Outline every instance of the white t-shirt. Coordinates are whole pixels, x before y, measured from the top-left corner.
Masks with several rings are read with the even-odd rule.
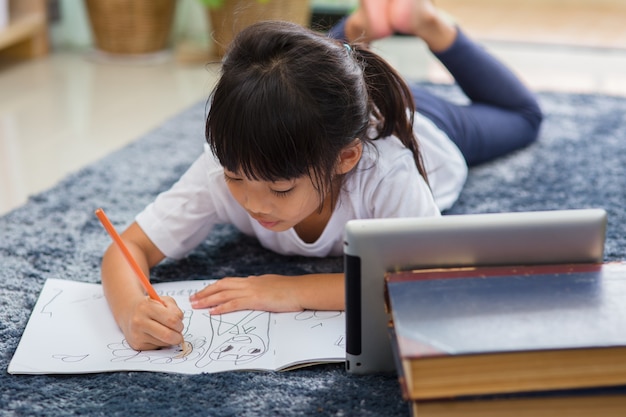
[[[334,211],[324,231],[317,241],[310,243],[303,242],[292,228],[283,232],[274,232],[267,230],[250,217],[231,195],[225,182],[222,168],[210,151],[205,151],[170,189],[162,193],[136,217],[136,221],[151,240],[168,258],[181,258],[205,240],[215,225],[227,223],[232,224],[243,233],[256,237],[264,247],[283,255],[300,255],[316,257],[337,256],[343,254],[343,236],[345,223],[352,219],[439,216],[440,211],[450,207],[457,199],[467,176],[467,166],[461,153],[445,134],[428,119],[416,112],[414,126],[421,147],[422,155],[430,184],[430,188],[418,172],[411,152],[394,136],[373,141],[371,146],[364,146],[364,152],[356,168],[348,175]]]

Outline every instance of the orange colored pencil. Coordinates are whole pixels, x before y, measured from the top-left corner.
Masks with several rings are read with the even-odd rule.
[[[122,252],[131,267],[139,279],[151,299],[159,302],[165,306],[165,304],[156,292],[148,279],[136,261],[118,233],[102,209],[98,208],[95,213],[106,230]]]

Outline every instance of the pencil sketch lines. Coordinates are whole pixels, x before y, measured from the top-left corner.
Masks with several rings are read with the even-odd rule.
[[[299,321],[311,321],[312,325],[309,327],[312,329],[317,327],[322,328],[324,320],[329,320],[341,316],[343,313],[340,311],[320,311],[306,310],[296,314],[294,317],[294,320]]]
[[[334,343],[335,346],[340,347],[345,347],[345,337],[346,336],[342,335],[337,338],[337,339]]]
[[[52,355],[53,360],[54,359],[60,360],[63,362],[70,363],[74,363],[79,362],[83,360],[89,356],[89,354],[79,355],[54,354],[56,355]]]
[[[136,362],[146,362],[150,361],[150,357],[149,353],[144,355],[144,351],[136,351],[130,347],[125,338],[121,343],[112,343],[107,346],[112,352],[114,358],[110,362],[127,362],[131,363]]]
[[[104,298],[104,294],[101,292],[99,293],[95,293],[90,295],[90,296],[80,299],[75,300],[71,303],[81,303],[95,301],[99,300]]]
[[[53,302],[63,293],[63,289],[55,289],[56,294],[54,294],[50,300],[46,303],[45,303],[40,312],[41,314],[46,315],[48,315],[51,319],[53,315],[52,311],[48,311],[48,309]]]
[[[228,319],[223,315],[209,316],[211,323],[211,329],[213,336],[211,346],[207,352],[195,365],[200,368],[206,367],[213,362],[227,362],[237,365],[249,363],[261,357],[268,351],[270,342],[269,333],[270,314],[268,312],[251,311],[228,314]]]
[[[323,311],[305,310],[298,313],[294,316],[295,321],[316,320],[326,320],[341,316],[344,313],[340,311]]]

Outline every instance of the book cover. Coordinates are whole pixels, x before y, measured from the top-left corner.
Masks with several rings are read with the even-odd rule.
[[[387,275],[387,295],[393,323],[392,341],[404,384],[405,398],[416,400],[471,395],[527,391],[552,390],[626,384],[626,263],[595,264],[468,268],[398,272]]]

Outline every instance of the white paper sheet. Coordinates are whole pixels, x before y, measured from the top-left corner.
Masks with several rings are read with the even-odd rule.
[[[153,351],[135,351],[129,347],[114,320],[103,294],[101,285],[56,279],[47,279],[8,369],[10,374],[63,374],[123,371],[150,371],[191,374],[241,370],[280,370],[309,363],[326,362],[340,362],[345,360],[345,318],[343,312],[309,311],[295,313],[272,313],[256,311],[245,311],[213,316],[206,310],[193,310],[188,301],[189,295],[205,287],[211,281],[189,281],[154,284],[158,294],[172,296],[184,312],[186,353],[179,346]]]

